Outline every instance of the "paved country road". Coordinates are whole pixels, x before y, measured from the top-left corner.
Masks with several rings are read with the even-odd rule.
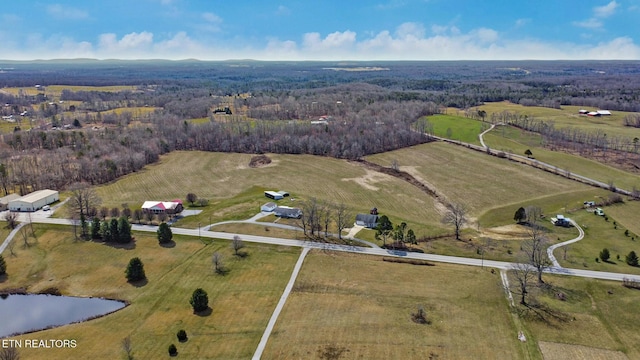
[[[358,246],[344,245],[298,240],[221,232],[207,231],[200,229],[191,229],[171,227],[174,234],[215,239],[232,240],[235,235],[240,236],[243,241],[276,245],[356,253],[378,256],[394,256],[412,259],[416,259],[471,266],[479,266],[500,269],[510,269],[516,264],[514,263],[483,259],[419,253],[363,247]],[[640,276],[631,274],[605,272],[580,269],[565,268],[553,266],[544,271],[548,273],[598,279],[621,281],[625,279],[640,281]],[[32,222],[39,223],[65,225],[73,225],[72,220],[55,218],[33,217]],[[157,232],[157,226],[132,224],[132,231]]]

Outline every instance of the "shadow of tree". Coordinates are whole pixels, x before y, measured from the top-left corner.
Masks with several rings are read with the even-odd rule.
[[[160,243],[160,246],[164,248],[174,248],[176,246],[176,242],[172,240],[171,241],[164,243]]]
[[[147,278],[140,280],[131,282],[130,280],[129,283],[135,287],[139,288],[144,286],[148,284],[148,279]]]
[[[194,312],[195,315],[202,317],[206,317],[211,315],[212,313],[212,309],[211,307],[207,307],[207,309],[198,312]]]

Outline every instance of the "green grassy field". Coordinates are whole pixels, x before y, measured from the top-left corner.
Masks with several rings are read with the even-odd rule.
[[[594,117],[590,117],[578,114],[578,110],[585,107],[571,106],[562,106],[562,109],[556,109],[541,107],[527,107],[520,105],[507,102],[498,102],[494,103],[486,103],[477,109],[487,111],[487,119],[491,119],[491,114],[506,111],[524,115],[532,116],[540,120],[549,121],[553,121],[556,128],[561,128],[568,127],[579,128],[587,132],[604,131],[610,136],[619,136],[629,138],[640,137],[640,129],[627,127],[623,126],[623,118],[632,113],[617,111],[612,111],[612,116]],[[586,107],[587,110],[599,110]]]
[[[124,337],[130,336],[136,359],[157,359],[168,357],[167,348],[171,343],[176,343],[181,359],[248,359],[253,354],[274,308],[288,280],[300,250],[295,248],[266,246],[250,244],[244,249],[249,255],[241,259],[233,256],[228,241],[215,240],[211,245],[204,245],[195,238],[174,237],[176,244],[173,248],[160,247],[155,236],[136,233],[135,247],[126,249],[88,241],[75,242],[68,227],[38,226],[38,241],[25,249],[16,245],[16,256],[7,256],[8,278],[0,284],[0,288],[26,287],[31,293],[55,286],[65,295],[84,296],[100,296],[130,301],[130,305],[116,313],[94,320],[39,332],[36,337],[44,339],[76,339],[78,346],[74,349],[20,349],[21,357],[27,359],[45,358],[50,359],[117,359],[125,357],[120,344]],[[134,286],[126,282],[124,271],[129,259],[138,256],[144,262],[148,283],[142,286]],[[212,312],[209,316],[194,315],[188,301],[192,292],[199,286],[207,291]],[[214,274],[211,258],[214,251],[222,252],[228,273],[224,276]],[[180,329],[185,329],[190,339],[185,343],[178,343],[175,334]],[[34,334],[15,337],[19,339],[33,338]]]
[[[448,138],[478,145],[480,145],[478,135],[488,127],[488,124],[456,115],[434,115],[426,118],[432,124],[434,135]]]
[[[510,127],[499,127],[484,135],[485,143],[492,149],[505,151],[520,155],[524,155],[525,151],[529,149],[537,160],[557,166],[559,172],[569,172],[589,177],[602,182],[607,183],[613,182],[617,186],[624,189],[631,190],[633,187],[640,188],[640,176],[591,160],[582,157],[560,152],[548,150],[540,146],[538,135],[529,133]]]
[[[330,347],[344,350],[342,358],[357,359],[457,359],[524,358],[524,353],[537,352],[535,345],[517,342],[517,331],[513,326],[499,276],[486,270],[438,264],[434,266],[420,266],[383,262],[381,258],[326,252],[312,251],[307,257],[291,294],[280,316],[263,355],[263,359],[286,359],[317,358]],[[423,325],[412,322],[410,314],[423,305],[431,324]]]
[[[185,199],[187,193],[193,192],[200,197],[209,199],[209,204],[200,215],[186,217],[176,226],[190,226],[227,220],[245,219],[257,214],[260,206],[269,200],[263,194],[263,190],[287,190],[292,196],[278,203],[295,207],[298,201],[314,197],[321,201],[347,204],[353,212],[367,212],[375,206],[382,212],[396,219],[403,219],[413,227],[440,228],[440,217],[435,211],[433,199],[411,185],[397,178],[367,170],[358,164],[331,158],[302,155],[268,155],[273,161],[269,166],[251,169],[248,165],[252,155],[246,154],[230,154],[199,152],[175,152],[161,158],[159,163],[148,166],[142,171],[126,176],[111,184],[96,188],[106,207],[114,207],[126,202],[133,208],[141,205],[144,200],[169,200],[177,198]]]

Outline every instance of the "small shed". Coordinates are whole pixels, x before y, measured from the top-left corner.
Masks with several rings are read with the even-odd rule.
[[[59,200],[59,192],[54,190],[45,189],[43,190],[39,190],[18,198],[14,200],[9,201],[8,206],[10,211],[26,211],[30,212],[35,211],[41,208],[46,205],[53,203]]]
[[[17,199],[20,198],[20,195],[15,193],[13,193],[0,198],[0,211],[4,211],[8,209],[9,202]]]
[[[610,116],[613,114],[608,110],[598,110],[597,113],[601,116]]]
[[[372,229],[377,227],[378,215],[366,214],[357,214],[355,223],[359,226],[363,226],[368,228],[372,228]]]
[[[286,218],[301,218],[302,214],[302,210],[298,208],[296,208],[285,206],[279,206],[275,208],[273,212],[275,216]]]
[[[261,211],[268,212],[273,212],[277,207],[277,205],[273,202],[268,202],[261,206]]]
[[[275,200],[280,200],[284,198],[285,197],[281,194],[277,192],[273,191],[264,191],[265,197]]]

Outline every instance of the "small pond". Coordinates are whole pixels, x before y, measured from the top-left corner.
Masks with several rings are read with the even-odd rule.
[[[12,334],[30,332],[64,325],[104,315],[123,308],[126,304],[124,302],[99,298],[87,298],[47,295],[40,294],[17,294],[0,296],[0,338],[8,336]]]

